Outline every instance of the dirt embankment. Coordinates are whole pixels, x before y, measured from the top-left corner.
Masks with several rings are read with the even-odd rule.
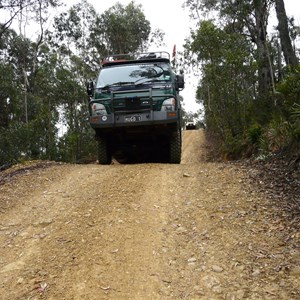
[[[0,184],[0,299],[52,299],[221,299],[300,299],[300,235],[298,231],[290,235],[269,198],[253,189],[248,180],[247,170],[241,169],[236,165],[206,162],[203,131],[185,131],[184,137],[182,165],[157,164],[115,165],[108,166],[92,165],[56,165],[47,164],[42,168],[29,168],[19,172],[12,169],[2,172]]]

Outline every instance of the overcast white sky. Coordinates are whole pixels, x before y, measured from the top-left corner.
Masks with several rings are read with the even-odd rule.
[[[135,4],[141,4],[147,20],[149,19],[152,29],[158,28],[165,32],[165,39],[164,41],[167,46],[162,49],[149,49],[149,51],[156,50],[163,50],[172,53],[174,44],[176,44],[177,51],[183,50],[184,39],[189,36],[189,27],[193,24],[189,19],[189,12],[181,7],[185,0],[135,0]],[[195,95],[197,80],[196,78],[190,79],[186,75],[186,88],[180,93],[184,98],[184,106],[187,111],[197,111],[200,107],[195,101]],[[101,13],[108,9],[118,2],[125,6],[131,2],[131,0],[102,0],[101,2],[98,0],[86,0],[91,4],[92,4],[98,13]],[[70,6],[79,2],[79,0],[65,0],[64,2],[69,6]]]
[[[190,33],[190,28],[194,28],[193,22],[189,17],[189,13],[187,9],[183,9],[182,5],[186,0],[135,0],[135,4],[141,4],[146,17],[150,22],[152,29],[159,28],[165,32],[165,42],[167,46],[163,49],[148,49],[151,50],[163,50],[171,53],[175,43],[178,51],[183,50],[184,39],[188,37]],[[195,94],[198,78],[186,76],[186,87],[181,93],[184,98],[185,109],[188,111],[196,111],[200,106],[195,101]],[[117,1],[126,6],[132,0],[86,0],[91,3],[99,14],[113,6]],[[300,0],[284,0],[287,13],[290,16],[294,16],[296,25],[300,26]],[[67,7],[69,7],[81,1],[79,0],[63,0]],[[276,25],[276,19],[274,18],[274,25]]]
[[[134,3],[142,5],[143,11],[146,17],[150,22],[152,29],[159,28],[166,33],[165,37],[165,41],[168,46],[165,50],[172,53],[173,46],[176,42],[178,45],[178,47],[182,45],[185,37],[189,35],[189,20],[188,11],[183,9],[182,6],[185,0],[135,0]],[[125,6],[129,4],[133,0],[101,0],[103,1],[95,0],[86,0],[91,4],[92,4],[98,13],[101,13],[108,9],[118,2]],[[79,2],[81,0],[63,0],[69,6],[70,6]]]
[[[184,39],[188,37],[190,32],[190,28],[194,27],[193,21],[189,17],[189,13],[187,9],[183,9],[182,5],[186,0],[135,0],[135,4],[141,4],[146,17],[150,22],[152,29],[159,28],[165,32],[165,37],[166,49],[148,49],[151,50],[164,50],[171,53],[175,43],[178,51],[183,49]],[[186,76],[186,87],[181,93],[184,98],[184,103],[186,111],[197,111],[200,107],[195,101],[195,94],[198,78]],[[116,2],[120,2],[121,4],[126,5],[132,1],[130,0],[101,0],[103,1],[95,0],[88,0],[89,3],[93,5],[97,12],[101,13],[113,6]],[[300,0],[284,0],[287,13],[290,16],[294,16],[297,25],[300,25]],[[63,0],[68,6],[79,2],[79,0]]]

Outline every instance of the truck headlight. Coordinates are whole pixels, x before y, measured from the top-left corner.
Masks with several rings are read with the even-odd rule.
[[[175,111],[176,102],[175,98],[171,98],[167,99],[163,101],[161,110],[164,111]]]
[[[92,110],[92,115],[107,115],[107,112],[104,105],[102,104],[97,103],[93,103],[91,106]]]

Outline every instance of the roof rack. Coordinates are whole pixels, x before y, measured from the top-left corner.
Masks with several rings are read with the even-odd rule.
[[[165,58],[170,59],[170,54],[168,52],[164,51],[158,51],[154,52],[151,52],[139,53],[139,55],[138,59],[150,59],[161,58]]]
[[[103,58],[101,61],[102,64],[118,62],[120,62],[134,59],[132,54],[115,54],[111,55],[107,55],[109,56]]]
[[[168,52],[164,51],[157,51],[153,52],[146,52],[140,53],[135,55],[130,53],[128,54],[117,54],[109,55],[101,60],[102,65],[110,63],[115,63],[128,61],[133,60],[145,60],[162,58],[170,60],[170,55]]]

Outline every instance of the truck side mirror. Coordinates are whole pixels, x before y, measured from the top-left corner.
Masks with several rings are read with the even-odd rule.
[[[184,89],[185,86],[184,75],[176,75],[176,90],[180,90]]]
[[[94,82],[91,80],[87,82],[87,93],[89,97],[92,97],[94,93]]]

